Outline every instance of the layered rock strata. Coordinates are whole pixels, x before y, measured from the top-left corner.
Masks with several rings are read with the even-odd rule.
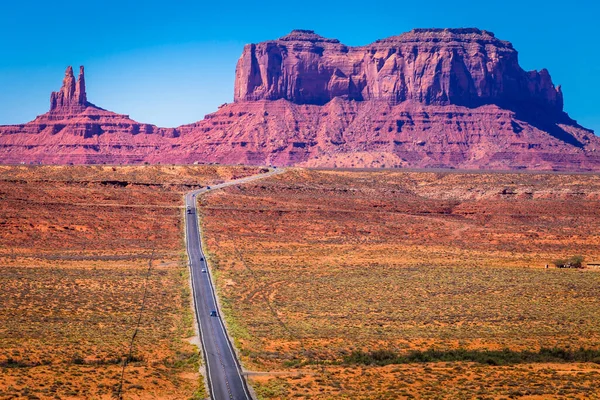
[[[407,101],[414,101],[428,105],[461,105],[470,108],[492,103],[516,111],[528,111],[535,108],[555,113],[562,113],[563,99],[560,87],[555,87],[547,70],[525,72],[518,64],[518,54],[510,43],[496,38],[493,33],[476,29],[416,29],[410,32],[378,41],[367,46],[351,47],[341,44],[338,40],[326,39],[311,31],[297,30],[277,40],[245,46],[236,70],[235,101],[269,100],[284,99],[299,104],[324,104],[336,97],[357,101],[380,100],[395,104]]]
[[[88,102],[82,67],[77,81],[68,67],[61,90],[52,94],[50,111],[27,124],[0,127],[0,162],[87,163],[183,163],[202,162],[290,165],[318,167],[384,167],[600,171],[600,139],[591,131],[580,126],[563,111],[563,94],[554,84],[547,70],[525,72],[518,64],[518,55],[510,43],[497,39],[492,33],[476,29],[418,29],[364,46],[350,47],[305,30],[297,30],[277,40],[245,46],[236,69],[234,100],[198,122],[174,128],[162,128],[133,121],[127,116],[104,110]]]

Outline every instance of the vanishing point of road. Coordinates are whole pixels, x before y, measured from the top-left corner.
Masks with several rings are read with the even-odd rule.
[[[212,400],[248,400],[252,399],[242,372],[241,366],[226,332],[219,310],[210,271],[203,253],[201,243],[201,233],[197,216],[196,203],[197,196],[208,191],[241,184],[268,177],[281,172],[281,170],[272,169],[265,173],[235,180],[190,192],[185,195],[186,212],[185,217],[186,244],[191,274],[192,292],[196,317],[199,327],[207,374],[207,382]]]

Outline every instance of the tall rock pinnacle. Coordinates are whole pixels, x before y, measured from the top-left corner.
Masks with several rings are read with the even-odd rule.
[[[83,65],[80,68],[79,80],[75,81],[72,67],[70,65],[66,70],[61,89],[57,92],[52,92],[50,102],[50,112],[75,113],[83,111],[88,105],[85,88],[84,69]]]
[[[84,67],[80,65],[80,71],[75,90],[75,97],[76,101],[80,104],[86,104],[87,102],[84,73]]]

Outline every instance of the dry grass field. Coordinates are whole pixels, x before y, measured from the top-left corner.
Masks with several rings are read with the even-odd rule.
[[[600,176],[585,175],[311,171],[293,169],[284,174],[255,183],[214,192],[200,199],[205,245],[209,251],[227,320],[247,370],[272,372],[251,375],[250,381],[261,398],[278,399],[303,398],[329,399],[442,398],[600,398],[600,271],[545,268],[553,259],[582,254],[587,262],[600,261]],[[458,349],[476,355],[462,360],[443,358]],[[559,348],[561,356],[542,356],[543,348]],[[415,360],[436,349],[441,357]],[[377,351],[391,356],[377,363]],[[588,356],[574,356],[582,347]]]
[[[148,290],[138,333],[133,346],[132,360],[125,370],[122,393],[124,399],[179,399],[204,397],[204,387],[198,372],[199,354],[188,338],[194,336],[183,235],[182,210],[184,192],[196,187],[256,173],[257,168],[201,166],[28,166],[0,167],[0,399],[113,399],[120,384],[123,358],[128,355],[130,343],[140,312],[145,286]],[[152,257],[150,273],[147,268]]]

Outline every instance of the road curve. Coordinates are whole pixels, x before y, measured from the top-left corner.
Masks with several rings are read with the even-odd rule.
[[[272,169],[268,172],[231,181],[205,188],[189,192],[185,196],[186,211],[185,218],[186,245],[191,275],[191,280],[196,320],[198,322],[207,373],[207,378],[211,399],[216,400],[252,400],[251,396],[243,376],[240,364],[236,357],[233,346],[228,337],[217,304],[214,287],[209,269],[201,245],[201,233],[197,217],[196,202],[196,197],[209,191],[262,179],[283,172],[283,170]],[[210,316],[213,311],[217,312],[217,316]],[[187,210],[191,210],[189,214]]]

